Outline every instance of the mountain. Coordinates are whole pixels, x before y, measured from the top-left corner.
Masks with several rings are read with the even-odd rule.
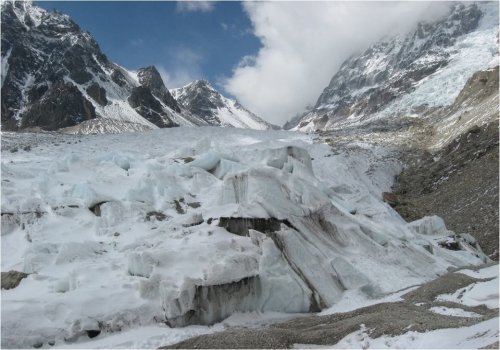
[[[345,61],[318,99],[313,109],[307,112],[292,126],[296,129],[304,131],[325,130],[368,123],[375,120],[389,120],[396,116],[411,116],[433,108],[452,104],[470,76],[477,71],[498,66],[498,8],[496,3],[462,4],[451,4],[449,14],[441,20],[431,23],[422,22],[409,34],[386,38],[373,45],[360,55],[356,55]]]
[[[170,91],[180,104],[192,114],[202,119],[212,126],[226,126],[242,128],[247,128],[263,130],[274,128],[276,127],[271,125],[243,107],[237,101],[224,97],[205,80],[197,80],[181,88],[175,89]]]
[[[117,123],[137,124],[151,128],[192,124],[191,120],[185,118],[182,114],[179,106],[164,85],[157,70],[151,66],[131,72],[109,61],[90,34],[81,30],[77,24],[68,16],[57,12],[48,12],[35,6],[30,2],[8,2],[1,3],[2,39],[2,129],[7,130],[16,130],[30,128],[40,128],[46,130],[53,130],[74,125],[99,118],[113,119]]]
[[[89,33],[82,30],[69,16],[56,12],[48,12],[26,1],[4,1],[1,6],[1,22],[2,90],[1,94],[2,130],[55,130],[62,129],[74,133],[135,131],[178,126],[230,126],[246,128],[267,129],[269,125],[234,101],[225,98],[210,87],[204,89],[212,94],[204,100],[204,93],[191,98],[192,90],[186,87],[186,95],[179,104],[166,87],[158,71],[153,65],[133,71],[123,68],[109,60]],[[205,113],[197,115],[203,103],[215,103],[218,109],[212,111],[212,117]],[[192,86],[198,86],[200,82],[194,82]]]

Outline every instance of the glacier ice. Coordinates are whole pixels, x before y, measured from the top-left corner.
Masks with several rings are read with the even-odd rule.
[[[218,322],[237,311],[280,312],[292,313],[318,311],[338,303],[346,291],[356,291],[368,298],[375,298],[431,279],[451,266],[481,264],[485,257],[465,235],[459,251],[446,250],[438,243],[451,235],[439,218],[426,218],[408,225],[382,200],[381,193],[389,189],[400,165],[382,150],[354,147],[333,155],[328,145],[314,144],[310,135],[279,131],[226,130],[205,127],[154,130],[138,134],[83,136],[80,143],[57,149],[52,142],[54,137],[64,138],[72,136],[41,135],[43,147],[35,147],[28,154],[2,152],[2,178],[8,186],[2,186],[2,214],[2,239],[2,268],[32,273],[15,289],[2,291],[2,335],[2,347],[27,347],[50,341],[61,345],[102,332],[114,332],[161,323],[177,326]],[[100,202],[100,216],[94,215],[88,208]],[[194,160],[185,163],[178,158],[190,156]],[[26,213],[37,211],[44,214],[26,217]]]

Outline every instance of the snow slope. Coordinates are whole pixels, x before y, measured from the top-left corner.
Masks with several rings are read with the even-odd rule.
[[[433,278],[449,267],[483,263],[487,258],[444,227],[439,218],[429,217],[407,225],[382,199],[381,193],[389,189],[401,165],[388,150],[352,146],[334,155],[328,145],[313,144],[310,136],[298,133],[202,127],[165,129],[118,135],[2,134],[2,271],[15,270],[31,273],[17,288],[2,291],[2,347],[23,347],[52,343],[64,347],[81,342],[90,347],[89,334],[100,334],[95,341],[138,329],[157,331],[163,322],[173,326],[216,323],[236,312],[310,312],[332,307],[354,293],[358,299],[378,298]],[[457,240],[460,251],[441,248],[440,241]],[[171,332],[174,342],[185,331]],[[30,151],[21,150],[27,145],[33,146]]]

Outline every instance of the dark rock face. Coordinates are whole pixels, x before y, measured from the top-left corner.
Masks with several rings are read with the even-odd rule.
[[[23,114],[22,119],[21,127],[25,128],[38,126],[46,130],[56,130],[63,127],[75,125],[87,120],[96,118],[94,106],[81,94],[77,87],[70,83],[59,82],[54,84],[48,89],[43,98],[32,104],[30,108]]]
[[[167,127],[178,126],[170,120],[168,116],[164,111],[160,103],[153,95],[150,88],[144,86],[140,86],[132,89],[132,93],[128,99],[129,104],[142,116],[149,121],[158,126],[163,127]]]
[[[137,74],[140,82],[144,87],[148,87],[154,95],[158,97],[165,104],[176,112],[180,112],[181,110],[177,102],[170,93],[165,86],[163,81],[157,69],[153,65],[148,67],[139,69]]]
[[[111,75],[111,78],[113,82],[114,82],[121,87],[127,85],[127,81],[124,75],[121,71],[120,69],[115,69]]]
[[[300,121],[294,120],[292,124],[302,127],[313,121],[316,130],[321,130],[343,120],[352,115],[365,116],[378,112],[395,99],[414,90],[418,83],[449,63],[452,54],[445,49],[455,44],[458,37],[476,29],[483,14],[476,4],[467,5],[457,4],[452,7],[449,16],[442,20],[434,23],[420,23],[414,32],[405,37],[398,37],[384,40],[374,45],[360,55],[352,57],[344,62],[329,84],[320,96],[313,110],[304,114]]]
[[[105,106],[108,102],[106,96],[106,90],[100,86],[96,83],[91,84],[86,90],[87,94],[91,97],[98,103],[102,106]]]

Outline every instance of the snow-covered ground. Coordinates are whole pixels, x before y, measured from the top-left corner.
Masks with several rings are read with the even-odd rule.
[[[396,336],[385,335],[377,338],[370,338],[370,330],[365,325],[361,325],[359,330],[348,335],[336,344],[327,346],[304,344],[296,344],[295,348],[308,348],[351,349],[360,348],[367,349],[371,348],[376,349],[394,348],[403,349],[425,349],[480,348],[489,346],[499,341],[499,317],[494,317],[471,326],[456,328],[439,329],[421,333],[412,331]],[[477,279],[492,279],[487,282],[478,282],[468,287],[456,291],[452,296],[459,295],[459,297],[448,297],[438,296],[437,300],[460,303],[470,306],[487,305],[498,308],[498,289],[499,265],[494,265],[476,271],[468,270],[460,270],[455,273],[462,273]],[[435,306],[430,311],[444,315],[457,317],[474,318],[482,317],[478,314],[458,308],[439,307]]]
[[[498,276],[491,280],[483,282],[477,282],[470,285],[451,294],[442,294],[437,297],[437,301],[449,301],[469,306],[485,305],[489,308],[494,309],[499,309],[499,295],[498,290],[499,280]]]
[[[405,223],[391,207],[382,201],[382,192],[390,190],[394,176],[401,169],[398,160],[387,150],[356,145],[334,154],[327,144],[312,144],[312,137],[301,133],[201,127],[165,129],[112,135],[2,134],[2,271],[16,270],[31,274],[16,288],[2,291],[2,347],[56,346],[61,347],[151,347],[170,344],[194,335],[222,330],[225,324],[258,324],[286,316],[280,313],[302,313],[334,307],[341,311],[342,303],[364,305],[380,298],[399,298],[396,292],[432,279],[454,266],[479,265],[487,258],[459,237],[455,237],[461,249],[457,251],[442,248],[439,243],[453,236],[437,217],[429,217],[410,224]],[[236,230],[223,225],[226,218],[236,218]],[[200,323],[216,325],[169,328],[164,323],[176,326]],[[233,313],[232,319],[217,323]],[[31,151],[22,149],[31,142]]]
[[[296,348],[304,349],[309,348],[322,349],[385,349],[389,348],[404,349],[469,349],[485,347],[498,342],[499,332],[498,333],[499,323],[498,317],[467,327],[441,329],[423,333],[411,331],[398,336],[384,336],[373,339],[369,336],[368,330],[362,324],[359,331],[349,335],[336,344],[327,346],[302,344],[297,344]]]

